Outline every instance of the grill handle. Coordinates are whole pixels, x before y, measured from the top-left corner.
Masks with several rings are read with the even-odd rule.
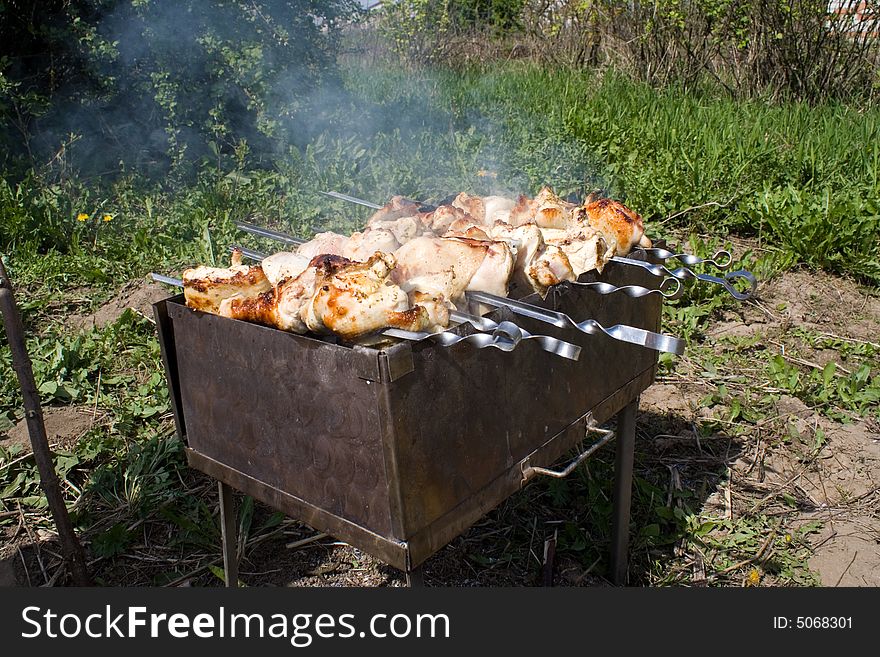
[[[614,439],[616,435],[614,430],[604,429],[596,427],[587,427],[587,433],[598,433],[603,436],[598,439],[571,461],[562,470],[556,470],[528,465],[524,464],[522,471],[524,483],[534,477],[540,475],[556,478],[564,478],[570,475],[580,464],[604,445]]]

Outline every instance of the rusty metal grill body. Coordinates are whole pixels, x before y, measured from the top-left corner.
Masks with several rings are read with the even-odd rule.
[[[607,338],[557,329],[498,309],[487,315],[497,321],[513,320],[529,331],[553,335],[582,346],[579,362],[556,358],[525,342],[509,353],[458,346],[446,348],[427,341],[374,348],[350,347],[191,310],[179,294],[154,305],[178,431],[186,440],[189,465],[287,514],[349,543],[402,570],[411,571],[523,485],[530,466],[548,466],[584,439],[587,425],[603,423],[632,402],[654,381],[657,353]],[[662,298],[657,297],[602,296],[584,288],[569,287],[553,291],[545,300],[534,294],[523,300],[567,313],[577,319],[592,318],[607,326],[619,323],[659,331]],[[611,263],[600,278],[586,274],[581,280],[602,280],[617,285],[656,287],[657,279],[640,268]],[[464,324],[451,330],[465,332],[474,330]]]

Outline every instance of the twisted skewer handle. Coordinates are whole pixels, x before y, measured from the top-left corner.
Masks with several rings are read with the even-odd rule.
[[[677,338],[630,326],[620,324],[607,328],[591,318],[577,323],[567,314],[526,303],[482,292],[467,292],[470,299],[498,307],[506,307],[518,314],[564,329],[575,329],[587,334],[594,335],[602,333],[614,339],[659,351],[682,355],[685,349],[685,342]]]
[[[523,340],[536,340],[544,350],[559,356],[572,360],[577,360],[581,351],[580,347],[558,340],[549,336],[535,335],[530,334],[511,322],[500,322],[492,333],[484,332],[463,336],[447,331],[442,331],[433,333],[408,331],[399,329],[387,329],[383,331],[383,335],[416,341],[429,339],[445,347],[449,347],[461,343],[466,343],[478,349],[489,348],[495,348],[505,352],[512,352]]]
[[[580,346],[545,335],[533,335],[513,322],[505,321],[498,323],[491,319],[457,311],[451,311],[450,318],[459,323],[470,323],[480,331],[506,334],[508,338],[518,343],[524,340],[532,340],[538,343],[543,350],[570,360],[578,360],[581,350]]]
[[[754,294],[757,288],[757,281],[753,274],[745,270],[739,270],[727,273],[722,277],[705,274],[698,274],[685,267],[681,267],[671,270],[662,265],[632,259],[618,256],[614,256],[610,260],[640,267],[659,277],[670,276],[682,280],[697,280],[721,285],[736,299],[742,301],[750,299]],[[732,283],[740,279],[746,281],[750,288],[745,292],[740,292]]]
[[[657,259],[665,261],[672,259],[677,259],[687,266],[692,266],[700,264],[707,264],[723,270],[729,268],[733,261],[733,256],[728,250],[719,250],[709,259],[700,258],[691,254],[681,253],[674,253],[668,250],[660,248],[646,248],[640,250]]]
[[[586,287],[604,295],[622,292],[627,295],[634,298],[638,298],[653,294],[658,294],[667,299],[673,300],[681,297],[684,292],[684,288],[680,279],[673,277],[666,277],[658,288],[654,289],[636,285],[616,286],[602,281],[590,282],[568,281],[569,284],[582,287]]]

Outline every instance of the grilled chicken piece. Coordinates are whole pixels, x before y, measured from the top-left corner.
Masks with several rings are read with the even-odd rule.
[[[646,248],[650,248],[651,242],[644,234],[644,224],[639,215],[618,201],[591,195],[587,198],[584,205],[579,207],[560,198],[545,186],[533,200],[521,195],[510,214],[510,223],[515,226],[533,223],[544,229],[567,231],[572,239],[577,240],[576,235],[584,233],[589,240],[594,232],[585,229],[591,228],[599,232],[608,246],[613,246],[614,255],[625,255],[637,244]]]
[[[366,231],[379,229],[388,231],[392,234],[399,244],[403,244],[419,236],[427,234],[433,234],[422,222],[418,214],[393,219],[368,223]]]
[[[488,196],[482,198],[485,210],[485,225],[491,226],[498,222],[509,223],[511,212],[515,205],[515,201],[506,197],[498,196]]]
[[[390,327],[413,331],[421,331],[428,327],[430,319],[425,308],[418,305],[411,307],[406,292],[391,282],[390,275],[395,268],[395,257],[387,253],[377,252],[365,262],[355,262],[339,256],[326,255],[315,258],[312,262],[316,270],[315,293],[302,309],[301,316],[310,331],[323,334],[335,334],[350,340],[381,329]]]
[[[430,227],[426,227],[422,219],[421,206],[400,196],[394,196],[388,204],[371,216],[366,225],[366,229],[383,229],[391,232],[400,245],[430,231]]]
[[[491,228],[477,224],[470,218],[457,219],[451,223],[448,229],[441,237],[457,237],[481,240],[490,240],[494,239],[490,236]]]
[[[456,237],[480,240],[493,240],[506,242],[515,258],[512,282],[515,287],[525,293],[534,291],[546,297],[548,288],[567,280],[575,280],[577,276],[568,260],[567,254],[560,247],[546,243],[539,227],[532,223],[515,227],[503,222],[497,222],[491,228],[479,226],[467,220],[455,220],[444,237]]]
[[[545,186],[539,192],[535,198],[531,199],[525,196],[520,196],[510,214],[509,223],[514,226],[533,223],[542,228],[565,229],[571,226],[573,216],[577,206],[561,199],[550,188]]]
[[[451,204],[452,206],[461,210],[468,214],[475,222],[480,225],[484,224],[486,216],[484,203],[480,197],[476,196],[472,196],[464,192],[455,197]]]
[[[309,265],[311,259],[294,252],[287,252],[281,251],[262,259],[261,266],[267,278],[272,286],[276,285],[284,279],[296,277],[306,269]]]
[[[550,229],[541,229],[545,242],[549,245],[556,246],[566,254],[575,276],[594,269],[601,273],[605,265],[615,253],[616,242],[605,238],[602,233],[587,225],[574,230]]]
[[[421,214],[420,218],[425,229],[437,236],[444,235],[455,220],[466,220],[475,223],[468,213],[460,208],[449,205],[442,205],[431,212]]]
[[[411,306],[424,308],[427,313],[428,318],[427,331],[434,332],[444,329],[449,326],[451,305],[443,295],[416,290],[412,290],[408,295]]]
[[[472,217],[476,225],[491,226],[500,221],[507,222],[515,205],[513,200],[499,196],[490,196],[482,197],[469,195],[461,192],[452,202],[452,206],[462,210]]]
[[[389,253],[396,251],[400,244],[392,232],[383,228],[368,228],[364,231],[353,233],[344,247],[341,255],[350,260],[365,261],[378,251]]]
[[[466,290],[481,291],[506,296],[514,262],[511,250],[504,241],[485,241],[462,238],[421,237],[404,244],[395,254],[398,266],[392,273],[392,279],[407,292],[417,291],[440,296],[450,304],[461,304]]]
[[[220,268],[201,266],[185,270],[182,274],[186,306],[194,309],[217,314],[222,301],[234,297],[254,296],[271,288],[271,284],[260,265],[248,266],[241,264],[241,252],[237,250],[232,254],[232,266],[228,268]]]
[[[307,267],[297,275],[282,279],[272,288],[258,295],[245,298],[232,298],[224,300],[220,305],[219,314],[230,318],[253,322],[297,333],[304,333],[309,329],[302,318],[302,309],[315,293],[316,267],[309,262]]]
[[[420,206],[414,202],[401,196],[393,196],[387,204],[375,212],[368,220],[366,225],[370,227],[403,217],[416,216],[419,212]]]
[[[316,256],[325,254],[342,255],[344,249],[349,239],[348,237],[332,232],[322,232],[315,235],[313,239],[300,245],[296,250],[297,254],[310,260]]]
[[[545,243],[540,227],[533,224],[526,224],[516,227],[498,221],[491,230],[492,237],[515,245],[516,259],[514,269],[514,283],[523,290],[534,291],[545,296],[549,287],[567,280],[571,281],[576,279],[577,275],[574,271],[565,252],[557,246]]]
[[[608,238],[612,238],[616,243],[615,249],[616,255],[625,256],[636,244],[645,248],[651,248],[651,240],[644,235],[644,226],[642,217],[618,201],[606,198],[602,198],[584,205],[581,210],[586,216],[587,223]]]

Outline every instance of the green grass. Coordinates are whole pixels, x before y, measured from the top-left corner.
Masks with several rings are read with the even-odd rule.
[[[319,229],[354,230],[369,212],[319,195],[330,188],[381,202],[396,193],[435,201],[454,191],[533,193],[546,182],[565,195],[603,187],[645,215],[651,236],[683,236],[688,251],[706,256],[732,235],[757,237],[760,253],[737,252],[738,263],[764,277],[799,263],[847,274],[875,286],[880,280],[880,182],[880,109],[842,106],[767,105],[756,101],[736,102],[718,96],[655,90],[609,75],[510,66],[465,74],[348,71],[349,98],[329,110],[307,146],[274,155],[238,153],[171,181],[147,181],[131,175],[111,182],[85,181],[50,170],[7,176],[0,183],[0,248],[16,285],[38,384],[47,405],[77,404],[99,409],[102,418],[77,445],[62,453],[65,491],[94,557],[114,563],[140,542],[216,557],[217,522],[204,500],[204,486],[193,484],[174,431],[153,325],[131,312],[104,329],[73,332],[64,324],[68,314],[93,311],[125,283],[153,271],[172,273],[196,263],[224,263],[228,246],[241,239],[233,222],[244,217],[306,236]],[[714,286],[692,286],[683,301],[665,307],[665,329],[689,340],[689,353],[709,374],[745,361],[759,368],[765,381],[836,419],[876,411],[880,381],[873,347],[830,343],[820,336],[804,335],[802,340],[858,359],[849,373],[804,370],[756,344],[738,344],[727,362],[702,347],[706,325],[737,303]],[[657,479],[639,478],[635,495],[638,549],[647,554],[646,581],[676,583],[670,550],[677,543],[705,553],[707,565],[721,572],[757,551],[772,522],[760,513],[732,523],[702,516],[697,502],[683,493],[667,506],[663,470]],[[32,462],[9,450],[0,453],[0,513],[25,508],[35,523],[50,526]],[[600,539],[606,538],[610,506],[601,488],[610,476],[607,463],[598,462],[592,475],[538,489],[537,496],[574,509],[587,502]],[[746,380],[715,388],[705,405],[720,407],[746,433],[771,412],[773,399]],[[780,533],[772,548],[778,561],[775,582],[797,584],[814,582],[802,567],[804,537]],[[22,417],[21,401],[5,338],[0,340],[0,431]],[[593,563],[600,553],[575,511],[560,540],[561,551]],[[661,374],[675,371],[677,360],[663,357]],[[156,573],[154,582],[169,581],[181,572]],[[19,522],[16,516],[0,516],[0,528]]]
[[[540,70],[530,66],[507,67],[462,76],[442,73],[413,80],[413,76],[389,72],[377,82],[372,76],[353,78],[359,92],[387,105],[400,103],[400,88],[406,89],[407,109],[437,100],[452,127],[474,126],[474,134],[447,139],[447,143],[468,139],[470,173],[462,166],[460,182],[478,190],[483,184],[473,176],[479,168],[496,168],[501,188],[533,190],[550,179],[562,193],[581,192],[600,185],[625,200],[648,219],[671,228],[752,235],[810,265],[849,273],[865,281],[880,282],[880,109],[835,105],[813,106],[795,103],[776,105],[669,89],[660,91],[611,74],[604,76],[586,72]]]

